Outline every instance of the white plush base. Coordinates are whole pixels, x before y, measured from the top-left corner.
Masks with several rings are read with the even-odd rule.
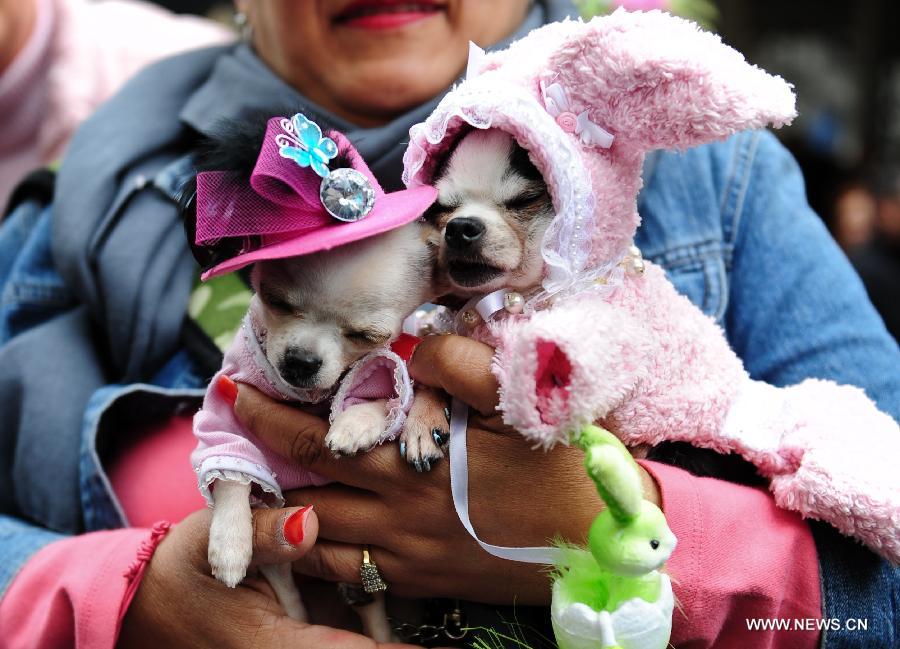
[[[560,649],[599,649],[616,645],[622,649],[666,649],[670,638],[674,600],[670,581],[667,575],[661,574],[661,596],[657,602],[651,603],[639,598],[628,600],[612,613],[598,612],[583,604],[563,601],[558,586],[554,583],[551,609],[551,618],[555,635]],[[614,639],[615,645],[609,643]]]

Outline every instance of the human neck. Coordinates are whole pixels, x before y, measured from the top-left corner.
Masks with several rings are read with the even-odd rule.
[[[3,118],[0,122],[0,151],[6,154],[35,146],[34,142],[43,119],[48,90],[46,80],[49,65],[47,61],[53,42],[54,7],[52,0],[37,0],[29,3],[33,20],[31,26],[27,31],[25,41],[17,47],[14,58],[8,62],[0,76],[0,114]],[[2,33],[12,34],[11,22],[4,27],[0,26],[0,43],[4,42]]]
[[[0,76],[4,73],[27,43],[34,29],[37,18],[37,5],[36,0],[18,0],[12,5],[15,9],[0,12]]]

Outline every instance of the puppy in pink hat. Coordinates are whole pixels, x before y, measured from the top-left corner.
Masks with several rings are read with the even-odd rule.
[[[411,350],[408,340],[396,345],[405,317],[431,298],[435,243],[428,240],[432,229],[419,218],[436,198],[436,190],[425,186],[386,194],[350,142],[338,131],[323,133],[319,126],[299,113],[289,117],[274,117],[261,125],[249,121],[228,125],[197,161],[198,175],[185,191],[185,221],[193,252],[203,268],[202,280],[251,266],[249,277],[254,293],[240,332],[226,352],[222,368],[212,381],[193,425],[199,443],[191,458],[203,495],[213,509],[208,555],[213,575],[233,588],[244,578],[252,555],[251,505],[283,507],[283,490],[323,483],[324,479],[272,453],[237,421],[226,389],[232,382],[249,383],[274,399],[331,406],[331,428],[325,443],[335,454],[352,455],[399,436],[408,461],[421,471],[443,455],[440,445],[447,421],[430,421],[441,408],[426,407],[433,394],[420,389],[415,401],[401,348]],[[382,641],[390,639],[383,603],[384,584],[379,578],[370,581],[361,597],[369,604],[359,608],[367,634]],[[265,567],[263,571],[289,616],[303,620],[306,616],[288,565]]]

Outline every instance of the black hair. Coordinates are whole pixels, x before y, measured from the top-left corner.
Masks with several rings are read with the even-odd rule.
[[[712,477],[744,485],[759,486],[766,484],[766,480],[760,476],[755,467],[740,456],[733,453],[724,455],[710,449],[698,448],[686,442],[665,441],[652,448],[647,455],[647,459],[678,467],[700,477]]]
[[[195,172],[218,171],[233,174],[235,182],[248,185],[264,140],[268,121],[274,116],[282,115],[287,116],[306,111],[294,109],[282,111],[257,111],[239,119],[222,120],[215,125],[209,135],[200,136],[193,155]],[[189,246],[194,257],[203,270],[207,270],[258,244],[257,237],[225,237],[209,245],[196,245],[196,200],[197,182],[195,173],[181,188],[179,198],[179,209]],[[331,169],[351,166],[348,151],[339,149],[337,156],[328,164]],[[324,133],[334,129],[321,120],[315,119]]]
[[[534,181],[546,182],[540,172],[531,160],[527,150],[514,140],[512,149],[510,153],[509,163],[511,168],[516,171],[519,175],[527,180]]]

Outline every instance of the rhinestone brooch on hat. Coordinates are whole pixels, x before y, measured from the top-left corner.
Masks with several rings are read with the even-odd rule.
[[[284,132],[276,136],[275,140],[281,156],[292,160],[302,167],[309,167],[322,178],[319,194],[320,201],[327,212],[336,219],[346,222],[353,222],[365,218],[372,210],[375,200],[375,192],[369,180],[358,170],[350,168],[328,169],[328,163],[337,155],[338,149],[336,143],[330,138],[323,136],[320,127],[300,113],[296,113],[291,119],[282,119],[281,126]]]
[[[375,193],[367,178],[357,170],[350,168],[340,168],[330,172],[323,180],[320,187],[320,199],[327,212],[335,218],[342,221],[351,222],[359,220],[368,215],[374,205]]]

